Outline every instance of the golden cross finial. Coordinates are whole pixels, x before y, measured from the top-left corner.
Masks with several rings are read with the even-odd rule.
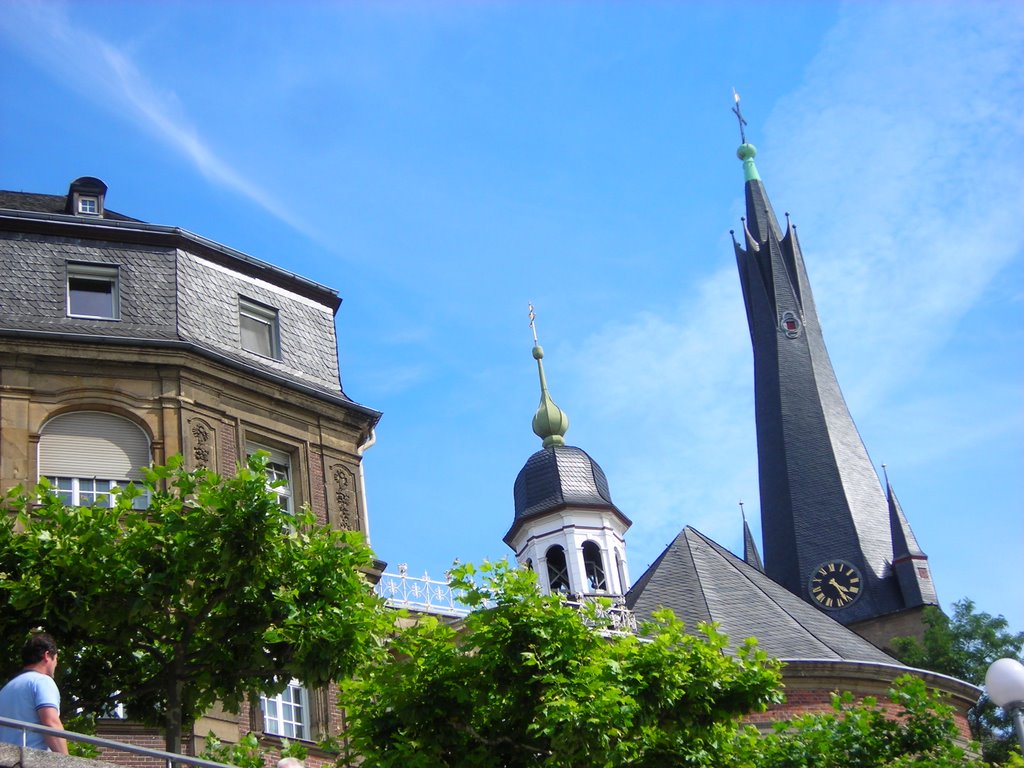
[[[535,318],[536,316],[532,302],[528,302],[529,316],[529,324],[531,328],[535,345],[539,344],[535,325]]]
[[[748,122],[744,119],[740,110],[740,97],[735,88],[732,88],[735,105],[731,111],[737,116],[741,135],[741,143],[746,144],[744,128]]]

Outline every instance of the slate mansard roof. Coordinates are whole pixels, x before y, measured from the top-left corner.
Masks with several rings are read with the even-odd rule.
[[[514,530],[526,520],[567,507],[608,508],[618,515],[628,527],[630,522],[613,503],[605,474],[599,465],[584,451],[577,447],[562,445],[554,445],[537,451],[529,458],[517,477],[514,486],[515,518],[511,529],[505,538],[507,544]]]
[[[668,607],[693,631],[699,622],[717,622],[734,647],[750,636],[756,637],[761,648],[771,655],[782,659],[835,660],[900,664],[895,660],[826,614],[801,599],[693,528],[687,525],[626,594],[626,604],[642,619],[648,619],[655,610]]]
[[[8,278],[0,282],[0,336],[46,336],[86,342],[181,347],[245,372],[359,410],[376,421],[380,413],[353,403],[344,393],[340,383],[334,316],[342,300],[334,290],[177,227],[148,224],[101,207],[101,215],[89,216],[70,214],[70,196],[0,191],[0,265]],[[117,267],[119,317],[115,320],[68,317],[66,303],[68,264],[109,265]],[[280,353],[273,359],[242,349],[239,337],[239,301],[241,297],[276,310]]]

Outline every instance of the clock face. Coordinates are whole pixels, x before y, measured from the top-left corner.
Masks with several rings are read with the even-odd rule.
[[[844,561],[838,560],[827,562],[818,567],[812,574],[809,586],[812,599],[819,607],[829,610],[833,610],[847,607],[859,597],[863,587],[860,573],[854,566]]]

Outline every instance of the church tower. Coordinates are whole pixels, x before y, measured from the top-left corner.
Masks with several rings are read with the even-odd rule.
[[[543,364],[543,351],[537,340],[532,304],[530,322],[534,338],[533,356],[537,363],[541,393],[539,406],[533,418],[533,431],[543,441],[543,447],[529,458],[517,477],[514,486],[515,518],[503,541],[514,550],[518,564],[536,571],[541,589],[546,593],[561,592],[570,595],[601,595],[620,598],[629,587],[624,534],[632,523],[612,502],[606,477],[600,466],[581,449],[565,444],[564,436],[568,428],[568,417],[554,402],[549,394]]]
[[[753,160],[757,150],[745,140],[738,98],[735,112],[740,121],[742,144],[737,152],[744,168],[746,208],[743,231],[745,247],[733,241],[754,355],[755,399],[764,572],[775,581],[881,646],[895,635],[919,634],[921,606],[938,604],[927,559],[919,547],[890,486],[887,497],[848,410],[826,349],[796,231],[787,218],[784,232],[779,225]]]

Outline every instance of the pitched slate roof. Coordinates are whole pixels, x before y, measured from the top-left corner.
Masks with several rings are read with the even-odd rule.
[[[693,528],[686,526],[626,595],[626,604],[643,620],[660,608],[669,608],[692,629],[699,622],[717,622],[735,646],[748,636],[757,637],[760,647],[773,656],[788,659],[827,659],[874,662],[893,664],[898,662],[818,609],[810,605]]]
[[[187,348],[244,371],[368,413],[375,421],[381,414],[354,403],[340,387],[334,314],[342,301],[335,290],[176,227],[148,224],[104,208],[103,217],[68,214],[68,196],[0,191],[0,265],[17,279],[0,282],[0,336],[53,334],[97,341]],[[67,264],[76,262],[117,265],[117,320],[69,316],[66,307]],[[237,299],[242,295],[276,310],[280,351],[273,359],[243,348],[239,336]]]
[[[63,214],[67,213],[67,196],[35,193],[28,193],[5,190],[0,190],[0,209],[7,209],[40,213]],[[108,209],[104,209],[102,218],[121,221],[137,222],[140,221]]]

